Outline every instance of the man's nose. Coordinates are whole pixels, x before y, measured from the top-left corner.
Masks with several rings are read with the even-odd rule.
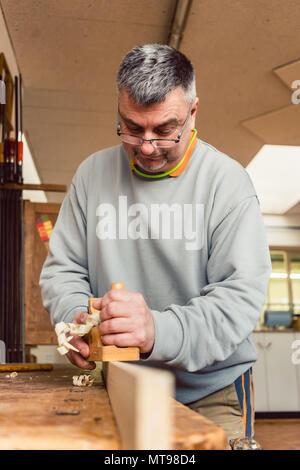
[[[148,141],[144,141],[141,146],[141,152],[146,155],[150,155],[154,153],[155,153],[156,150],[152,143]]]

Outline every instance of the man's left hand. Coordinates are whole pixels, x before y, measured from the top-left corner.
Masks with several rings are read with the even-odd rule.
[[[108,292],[100,299],[95,300],[93,303],[94,308],[101,310],[100,315],[100,323],[99,327],[101,339],[104,345],[113,345],[121,347],[135,346],[140,348],[141,353],[149,353],[153,348],[155,336],[155,330],[153,317],[151,312],[146,303],[142,294],[121,289],[113,289]]]

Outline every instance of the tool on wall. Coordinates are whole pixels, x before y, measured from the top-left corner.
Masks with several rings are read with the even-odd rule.
[[[3,79],[2,75],[0,75],[0,110],[1,132],[0,153],[0,184],[3,184],[4,182],[5,177],[4,172],[4,153],[5,131],[6,109],[6,89],[5,82]]]
[[[12,123],[13,97],[14,93],[14,86],[12,76],[9,69],[5,58],[3,53],[0,53],[0,74],[5,85],[5,109],[6,107],[5,114],[5,132],[7,136],[11,132],[13,128]]]
[[[90,354],[88,358],[89,361],[100,361],[104,362],[111,361],[134,361],[140,359],[140,352],[138,347],[119,347],[112,345],[103,345],[101,339],[99,329],[99,325],[93,327],[87,336],[87,342],[89,346]],[[89,314],[100,311],[93,308],[93,302],[98,299],[94,298],[89,298]],[[122,289],[125,287],[121,282],[111,284],[111,289]]]
[[[15,121],[14,130],[14,138],[10,137],[10,134],[12,129],[9,120],[8,122],[7,92],[6,79],[7,75],[4,77],[0,76],[1,81],[0,84],[2,90],[1,97],[4,93],[4,101],[1,105],[1,111],[0,115],[2,127],[1,132],[0,155],[0,184],[11,183],[23,184],[23,140],[23,135],[22,84],[22,77],[19,78],[15,75],[14,92],[14,105],[15,113],[14,117]]]
[[[20,74],[20,79],[15,75],[15,84],[14,88],[15,92],[14,98],[15,112],[15,124],[14,129],[15,139],[10,139],[12,138],[7,139],[7,151],[6,160],[8,165],[6,182],[14,182],[19,184],[23,184],[23,177],[22,173],[23,169],[23,146],[22,137],[23,133],[22,104],[22,79]]]
[[[14,150],[15,156],[12,169],[13,173],[13,181],[16,180],[17,174],[16,176],[16,172],[18,157],[18,143],[19,123],[19,103],[18,82],[18,78],[19,77],[15,76],[15,101],[14,99],[15,105],[15,133]]]
[[[14,182],[15,178],[15,148],[15,140],[13,139],[7,139],[5,142],[5,149],[6,157],[5,155],[6,169],[6,182]]]
[[[22,76],[20,73],[19,84],[19,92],[20,120],[20,141],[18,135],[18,153],[17,162],[16,177],[16,181],[19,185],[23,183],[23,174],[22,176],[23,170],[23,110],[22,89]]]

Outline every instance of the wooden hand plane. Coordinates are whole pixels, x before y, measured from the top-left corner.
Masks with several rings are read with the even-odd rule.
[[[90,361],[100,361],[104,362],[115,361],[135,361],[140,359],[140,351],[138,347],[118,347],[114,345],[103,345],[100,335],[99,330],[99,325],[93,327],[87,336],[87,341],[89,348],[90,354],[87,360]],[[93,307],[93,302],[98,298],[89,298],[89,314],[99,311]],[[121,289],[125,286],[121,283],[115,283],[111,285],[111,289]]]

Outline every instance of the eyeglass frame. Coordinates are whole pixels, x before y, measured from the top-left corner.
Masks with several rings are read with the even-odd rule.
[[[120,127],[120,113],[118,109],[118,117],[117,134],[120,138],[122,136],[120,135],[125,135],[138,139],[140,139],[141,143],[137,144],[126,142],[130,145],[142,145],[146,142],[150,142],[155,148],[155,145],[153,145],[153,141],[163,141],[174,142],[174,145],[175,144],[179,143],[185,128],[191,116],[191,114],[192,106],[189,110],[188,115],[184,123],[182,128],[178,134],[176,139],[146,139],[134,135],[121,132]],[[158,147],[161,148],[165,148],[163,147]],[[169,147],[164,147],[167,148]]]

